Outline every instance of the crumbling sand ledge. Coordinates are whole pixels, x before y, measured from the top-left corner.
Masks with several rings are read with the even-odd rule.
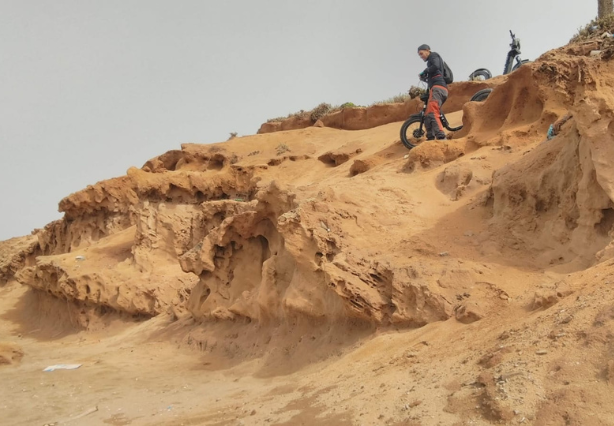
[[[0,368],[10,387],[29,390],[56,405],[30,410],[32,395],[14,391],[2,407],[12,418],[35,424],[84,412],[62,405],[68,395],[86,408],[99,403],[105,409],[88,415],[88,422],[125,422],[109,413],[122,399],[133,424],[157,424],[168,420],[196,424],[282,424],[329,419],[332,424],[570,424],[593,425],[610,424],[614,414],[611,403],[613,378],[612,241],[614,222],[612,156],[613,62],[590,56],[579,46],[569,46],[545,54],[538,61],[507,76],[485,103],[467,103],[449,119],[464,122],[464,130],[445,143],[424,143],[408,153],[398,141],[399,122],[351,132],[327,127],[312,127],[250,136],[215,145],[186,144],[128,171],[128,175],[96,184],[61,200],[64,218],[27,237],[0,242]],[[54,389],[41,386],[40,365],[52,358],[75,359],[87,366],[76,374],[94,389],[71,388],[78,379],[57,375]],[[553,140],[544,138],[549,124],[570,112],[574,115]],[[153,419],[161,403],[173,405],[178,418]],[[168,402],[166,385],[181,394]]]

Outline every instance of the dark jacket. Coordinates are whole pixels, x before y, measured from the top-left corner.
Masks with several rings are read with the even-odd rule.
[[[434,86],[441,86],[447,88],[447,85],[444,80],[443,75],[443,61],[439,54],[435,52],[431,52],[427,60],[427,67],[424,72],[427,75],[428,87],[430,89]]]

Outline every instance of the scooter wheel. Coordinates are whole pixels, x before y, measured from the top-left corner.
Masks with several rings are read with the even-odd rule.
[[[492,78],[492,74],[491,73],[488,69],[482,68],[483,69],[479,69],[475,70],[471,75],[470,73],[469,79],[470,81],[481,80],[486,80]]]
[[[474,94],[470,100],[471,101],[481,102],[486,100],[492,91],[494,89],[490,88],[486,88],[479,91]]]
[[[516,63],[512,69],[512,72],[516,70],[521,66],[526,63],[531,62],[527,59],[523,60],[522,59],[520,63]]]

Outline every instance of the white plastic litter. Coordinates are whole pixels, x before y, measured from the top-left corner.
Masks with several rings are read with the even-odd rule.
[[[47,367],[42,371],[45,372],[52,372],[52,371],[61,369],[68,370],[72,370],[77,369],[83,364],[59,364],[55,365],[52,365]]]

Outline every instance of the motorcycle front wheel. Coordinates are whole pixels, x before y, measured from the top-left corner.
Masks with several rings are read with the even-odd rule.
[[[523,60],[520,60],[522,61],[516,63],[512,69],[512,72],[518,69],[521,65],[531,62],[527,59]]]
[[[406,148],[411,150],[413,148],[424,139],[426,133],[421,125],[422,121],[422,117],[411,117],[403,123],[400,132],[400,137],[401,141]]]
[[[494,89],[490,88],[486,88],[479,91],[474,94],[470,100],[471,101],[482,102],[486,100],[492,91]]]

